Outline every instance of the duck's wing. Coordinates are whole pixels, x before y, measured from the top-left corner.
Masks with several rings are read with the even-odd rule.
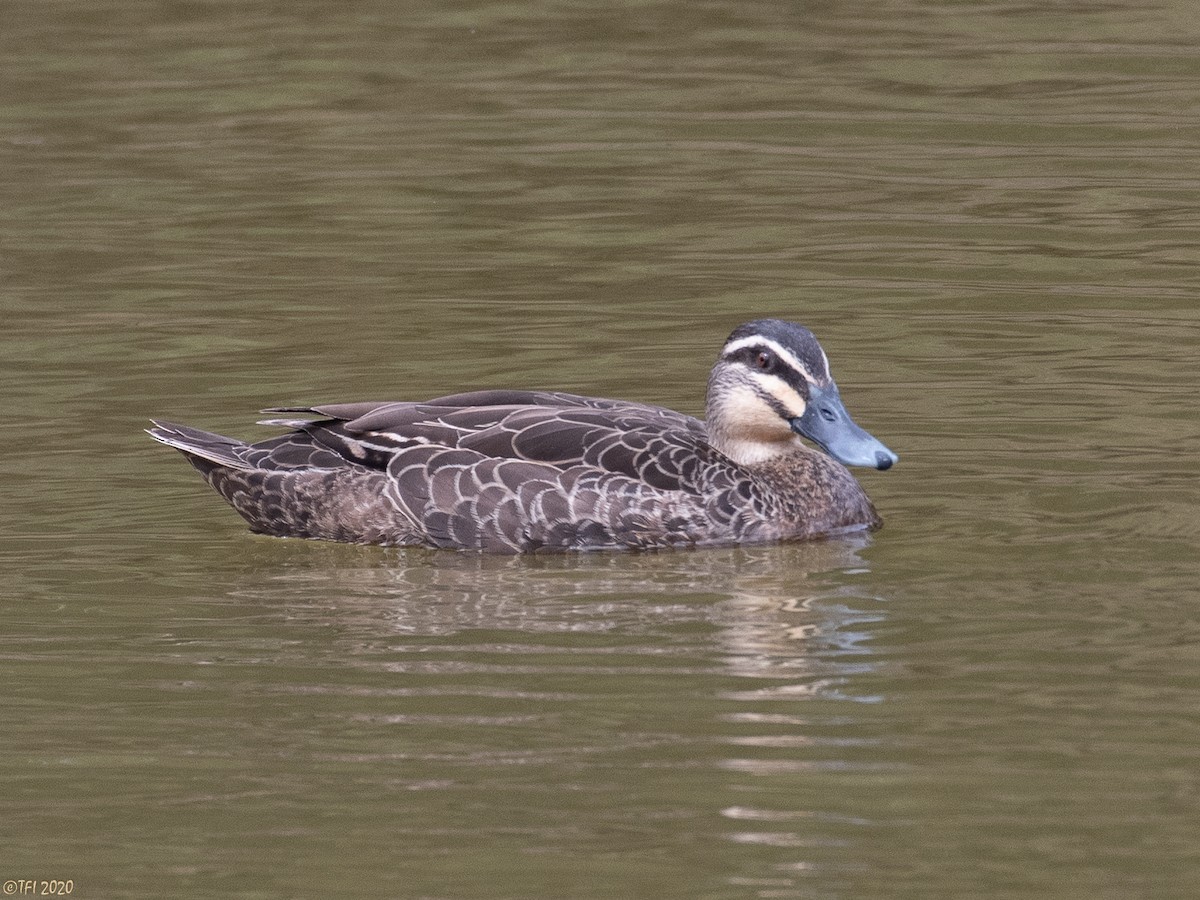
[[[159,423],[152,432],[160,440],[184,451],[210,482],[256,529],[275,534],[370,542],[514,551],[544,548],[656,547],[724,539],[729,521],[745,502],[734,495],[744,487],[733,465],[707,444],[701,422],[655,407],[563,395],[496,392],[468,403],[348,404],[271,411],[319,417],[314,421],[298,417],[272,420],[291,429],[290,433],[251,445],[181,426]]]
[[[695,490],[697,470],[722,458],[707,443],[703,423],[692,417],[656,406],[554,392],[487,391],[456,395],[418,403],[356,403],[266,410],[273,413],[300,413],[325,417],[317,422],[288,419],[268,421],[299,429],[315,444],[357,464],[378,468],[388,467],[396,455],[418,447],[436,447],[469,450],[483,458],[548,463],[561,471],[578,466],[624,475],[661,490]],[[284,440],[278,450],[290,449]]]
[[[489,417],[502,415],[519,408],[584,409],[602,410],[617,413],[636,413],[665,427],[704,434],[703,424],[694,417],[659,406],[605,398],[590,397],[553,391],[502,390],[485,390],[450,395],[425,401],[369,402],[266,408],[263,413],[300,413],[344,422],[350,432],[387,431],[401,431],[413,424],[434,420],[451,413],[462,413],[463,421],[487,422]]]

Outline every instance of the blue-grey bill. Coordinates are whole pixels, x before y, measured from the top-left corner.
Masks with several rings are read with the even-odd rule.
[[[884,470],[898,462],[898,456],[853,421],[843,404],[836,386],[832,384],[824,388],[810,387],[808,405],[804,415],[789,420],[794,431],[818,444],[831,456],[846,465],[869,467]]]

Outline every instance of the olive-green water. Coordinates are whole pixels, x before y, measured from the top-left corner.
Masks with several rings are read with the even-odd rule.
[[[1200,896],[1200,98],[1200,22],[1192,2],[503,3],[18,0],[3,5],[0,35],[0,366],[0,881],[18,897],[58,878],[86,898],[1186,898]],[[707,369],[732,326],[765,314],[801,321],[821,337],[852,414],[902,456],[894,470],[859,474],[887,522],[877,535],[815,544],[659,554],[508,558],[342,546],[254,537],[179,457],[140,433],[150,415],[253,438],[258,408],[316,401],[417,398],[487,386],[556,387],[701,411]]]

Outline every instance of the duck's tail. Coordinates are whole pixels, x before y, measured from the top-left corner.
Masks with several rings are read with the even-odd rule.
[[[161,443],[180,451],[218,493],[248,522],[253,531],[280,536],[301,537],[347,542],[405,545],[420,544],[421,531],[388,500],[386,474],[353,466],[256,466],[252,460],[264,460],[263,445],[255,447],[230,438],[182,425],[154,420],[147,433]]]
[[[224,436],[183,425],[151,419],[153,427],[145,430],[152,438],[185,454],[194,464],[201,460],[224,467],[247,470],[255,467],[242,456],[248,445]]]

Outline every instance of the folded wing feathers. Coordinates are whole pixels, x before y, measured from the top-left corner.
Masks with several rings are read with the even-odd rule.
[[[415,525],[424,544],[514,550],[560,547],[646,546],[693,542],[711,513],[701,495],[712,489],[712,462],[723,459],[708,447],[702,424],[693,418],[655,407],[551,392],[484,391],[419,403],[345,404],[269,409],[266,413],[301,413],[321,418],[315,421],[287,416],[262,422],[294,430],[288,434],[251,446],[181,426],[158,423],[150,433],[160,441],[224,466],[264,471],[351,470],[358,467],[386,475],[384,496],[402,519]]]

